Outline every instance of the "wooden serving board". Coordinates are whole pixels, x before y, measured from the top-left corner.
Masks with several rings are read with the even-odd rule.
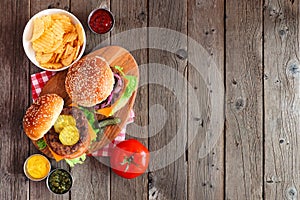
[[[127,75],[135,75],[139,80],[139,73],[138,66],[133,56],[125,49],[121,47],[117,46],[108,46],[90,53],[84,57],[102,56],[108,62],[111,67],[116,66],[120,66],[123,68],[123,72]],[[134,103],[136,95],[136,91],[135,91],[128,102],[127,105],[115,113],[114,117],[117,117],[121,119],[121,123],[117,125],[109,126],[105,129],[104,134],[102,138],[99,142],[95,142],[91,144],[88,154],[100,149],[115,139],[120,132],[125,126]],[[67,69],[54,75],[46,84],[43,88],[40,95],[54,93],[60,96],[65,100],[65,107],[73,102],[68,95],[65,89],[65,80],[67,73]],[[51,158],[51,155],[49,151],[46,150],[42,152]]]

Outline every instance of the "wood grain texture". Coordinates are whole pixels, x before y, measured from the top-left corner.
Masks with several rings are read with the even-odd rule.
[[[112,1],[111,10],[115,17],[116,23],[111,35],[111,45],[119,45],[130,51],[138,64],[147,63],[147,49],[140,49],[139,46],[147,46],[147,33],[143,34],[143,32],[139,38],[132,38],[132,34],[126,34],[125,38],[120,37],[120,33],[130,30],[147,26],[147,0],[124,0],[120,1]],[[148,186],[147,173],[135,179],[131,180],[123,179],[116,175],[112,171],[111,176],[111,200],[133,199],[131,200],[147,199],[148,195]],[[135,116],[134,123],[127,126],[127,133],[126,138],[134,137],[147,146],[148,144],[148,130],[141,127],[147,126],[148,120],[148,88],[146,84],[145,86],[139,86],[134,107]],[[143,83],[147,82],[147,75],[148,77],[147,69],[144,67],[139,69],[140,71],[140,78],[139,82]]]
[[[27,1],[17,2],[12,3],[9,0],[1,1],[2,5],[0,8],[2,15],[2,19],[0,24],[1,30],[1,47],[0,51],[1,55],[0,60],[1,64],[0,73],[1,82],[0,87],[1,94],[0,95],[0,109],[1,113],[0,120],[0,133],[1,137],[0,144],[0,188],[0,199],[26,199],[29,193],[29,181],[25,176],[23,172],[23,164],[29,153],[29,142],[22,129],[22,119],[29,101],[29,92],[28,88],[29,74],[29,63],[23,53],[23,47],[20,39],[22,36],[22,29],[29,18],[29,9]],[[17,12],[19,11],[24,9],[24,12]],[[13,15],[10,13],[16,13]]]
[[[183,81],[186,80],[186,75],[187,60],[175,54],[179,51],[183,52],[187,50],[187,1],[183,0],[173,1],[169,0],[163,1],[159,1],[149,0],[149,27],[166,28],[149,32],[149,46],[157,49],[149,49],[149,64],[149,75],[149,92],[149,137],[149,149],[152,153],[151,156],[149,180],[151,184],[149,184],[149,199],[178,199],[182,200],[187,199],[187,164],[185,152],[186,150],[187,132],[186,128],[187,124],[187,98],[187,88]],[[165,29],[177,31],[172,34],[168,34]],[[177,35],[182,33],[183,36]]]
[[[108,167],[102,164],[99,160],[93,158],[89,158],[87,163],[81,166],[75,166],[72,170],[72,174],[76,177],[80,177],[77,179],[75,189],[71,191],[70,199],[88,199],[93,200],[104,199],[110,199],[110,171]],[[88,29],[87,22],[87,18],[90,12],[94,9],[98,7],[98,1],[91,1],[71,0],[71,12],[76,15],[83,25],[86,32],[87,40],[87,44],[86,48],[85,53],[89,53],[97,46],[104,41],[108,41],[108,43],[104,43],[109,45],[109,34],[99,35],[93,33]],[[109,5],[111,0],[104,1]]]
[[[221,79],[223,79],[224,67],[224,2],[220,1],[200,1],[194,0],[188,2],[188,36],[197,41],[199,46],[202,46],[206,51],[207,55],[202,54],[190,45],[188,51],[189,64],[188,71],[188,80],[192,87],[192,91],[188,90],[189,104],[188,137],[189,143],[192,143],[188,150],[188,199],[205,199],[209,200],[218,199],[223,199],[224,193],[224,135],[216,130],[211,130],[217,139],[208,139],[210,134],[209,129],[209,123],[212,123],[211,118],[211,95],[214,90],[210,91],[205,83],[213,81],[208,77],[202,77],[198,70],[204,70],[210,67],[204,62],[211,59],[217,66],[219,71],[222,75]],[[200,109],[200,113],[192,114],[192,110],[196,107],[191,103],[197,99]],[[207,146],[208,154],[200,156],[199,151],[203,151],[202,147]],[[219,106],[224,108],[224,94],[219,94],[220,98],[219,100],[223,105]],[[196,99],[193,99],[192,94],[195,94]],[[219,110],[220,115],[225,111]],[[209,147],[210,142],[214,146]],[[191,60],[195,57],[196,62]],[[222,121],[222,128],[224,125],[224,121]],[[223,85],[224,80],[220,81]],[[196,130],[196,135],[193,134]],[[218,140],[216,142],[211,140]]]
[[[215,0],[208,1],[200,0],[135,0],[115,1],[105,0],[115,16],[116,22],[113,32],[102,35],[93,34],[87,27],[87,15],[95,8],[99,6],[100,1],[62,0],[36,0],[14,1],[4,0],[1,5],[1,34],[0,101],[0,155],[0,199],[113,199],[173,199],[209,199],[243,199],[299,199],[300,180],[299,145],[298,140],[300,129],[299,121],[300,87],[299,67],[300,2],[293,0],[233,0],[229,1]],[[75,179],[74,187],[69,194],[61,196],[53,195],[48,191],[44,182],[32,182],[25,178],[22,167],[24,160],[31,154],[38,152],[23,132],[21,123],[24,113],[31,103],[30,82],[30,74],[40,71],[26,57],[21,44],[22,32],[29,17],[46,8],[60,8],[70,11],[77,16],[85,28],[88,41],[85,55],[94,49],[112,44],[119,45],[129,49],[139,64],[154,63],[166,64],[167,69],[173,69],[189,81],[193,89],[188,89],[175,74],[160,72],[158,64],[151,64],[140,66],[140,83],[159,80],[160,84],[140,85],[134,109],[136,114],[135,123],[128,126],[127,137],[137,138],[153,152],[149,173],[132,180],[121,179],[110,171],[108,158],[87,158],[86,164],[70,169],[64,162],[52,163],[52,168],[61,167],[70,170]],[[204,158],[199,155],[199,147],[203,142],[211,117],[210,112],[212,108],[208,103],[211,99],[211,91],[205,86],[207,79],[201,77],[194,66],[188,62],[190,58],[199,55],[189,44],[187,37],[177,38],[167,34],[160,38],[154,38],[159,34],[143,29],[140,38],[128,35],[120,41],[118,33],[128,30],[148,26],[172,29],[189,36],[199,42],[205,50],[210,61],[214,61],[224,75],[226,89],[225,104],[226,121],[224,139],[221,135],[216,145]],[[201,110],[197,115],[188,116],[192,91],[199,99]],[[158,44],[172,47],[172,52],[162,51],[158,49],[140,49],[146,45]],[[200,126],[196,138],[190,138],[193,126],[196,122]],[[176,142],[158,156],[155,151],[167,146],[171,140]],[[178,90],[187,97],[181,104],[176,94]],[[186,141],[193,140],[192,145],[187,150]],[[201,64],[206,64],[202,56],[197,56]],[[176,158],[177,152],[183,152],[180,158]],[[174,158],[175,162],[167,163],[169,158]],[[166,87],[170,82],[176,87]],[[159,165],[165,167],[157,169]],[[176,132],[182,130],[181,134]]]
[[[83,1],[79,0],[71,0],[70,7],[70,11],[74,14],[75,14],[82,24],[86,32],[87,43],[85,51],[85,54],[92,52],[95,48],[103,47],[109,45],[110,43],[110,33],[103,34],[99,35],[100,34],[95,34],[91,31],[89,30],[87,22],[88,17],[90,12],[95,9],[99,7],[100,3],[100,2],[104,2],[107,6],[109,9],[110,5],[110,0],[92,1],[85,1],[83,4]]]
[[[49,192],[44,181],[38,182],[34,182],[30,181],[29,194],[29,199],[52,199],[56,200],[69,199],[69,193],[59,196],[60,195],[55,195]],[[41,0],[43,1],[35,0],[30,0],[30,15],[31,17],[40,11],[45,9],[52,8],[58,8],[62,9],[69,10],[69,1],[65,0],[55,1],[51,1]],[[52,160],[51,161],[51,165],[52,169],[55,168],[63,168],[69,170],[69,168],[66,163],[62,161],[58,163],[56,161]],[[29,69],[30,74],[36,73],[41,71],[42,70],[33,65],[35,64],[30,63],[30,71]],[[33,144],[30,144],[30,154],[39,153],[40,153]],[[32,102],[31,91],[30,93],[30,103]],[[28,81],[28,84],[30,84],[30,81]]]
[[[74,186],[73,186],[70,194],[70,198],[75,200],[80,199],[85,199],[96,200],[101,199],[105,200],[106,199],[110,199],[110,179],[109,168],[97,159],[93,157],[88,157],[83,165],[78,165],[71,169],[73,177],[76,177],[74,181]]]
[[[258,0],[254,1],[236,1],[226,1],[226,94],[226,176],[226,186],[225,191],[226,199],[262,199],[263,152],[262,111],[262,29],[262,1]]]
[[[264,176],[265,188],[265,195],[266,199],[298,199],[300,188],[300,177],[299,173],[300,169],[299,150],[300,116],[299,112],[300,100],[299,40],[300,34],[300,4],[298,0],[292,2],[283,0],[277,1],[269,0],[265,2],[264,11],[264,39],[265,43],[264,52],[264,60],[265,64],[264,77],[264,89],[265,93],[264,97],[265,107],[265,172]]]

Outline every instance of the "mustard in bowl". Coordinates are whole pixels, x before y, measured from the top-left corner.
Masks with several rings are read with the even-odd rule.
[[[48,175],[51,169],[51,165],[49,160],[44,156],[40,154],[34,154],[27,158],[24,164],[24,172],[25,174],[30,180],[35,181],[40,181],[46,178]]]

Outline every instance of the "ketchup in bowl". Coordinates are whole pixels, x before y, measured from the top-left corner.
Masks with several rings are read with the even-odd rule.
[[[93,10],[89,16],[88,21],[88,25],[90,29],[94,32],[99,34],[103,34],[108,32],[113,28],[114,22],[114,18],[111,12],[105,9],[101,8],[99,9]]]

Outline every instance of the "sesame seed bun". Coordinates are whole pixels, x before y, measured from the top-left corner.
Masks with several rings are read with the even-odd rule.
[[[25,115],[23,119],[23,128],[27,136],[32,140],[37,140],[43,137],[51,128],[54,124],[61,112],[63,108],[64,103],[63,99],[59,96],[55,94],[45,94],[47,95],[40,96],[27,110]]]
[[[71,66],[68,71],[65,82],[65,87],[68,94],[74,103],[87,107],[91,107],[104,101],[110,94],[113,89],[114,83],[114,76],[112,71],[109,65],[106,60],[98,56],[93,57],[86,57],[80,60],[76,63]]]

